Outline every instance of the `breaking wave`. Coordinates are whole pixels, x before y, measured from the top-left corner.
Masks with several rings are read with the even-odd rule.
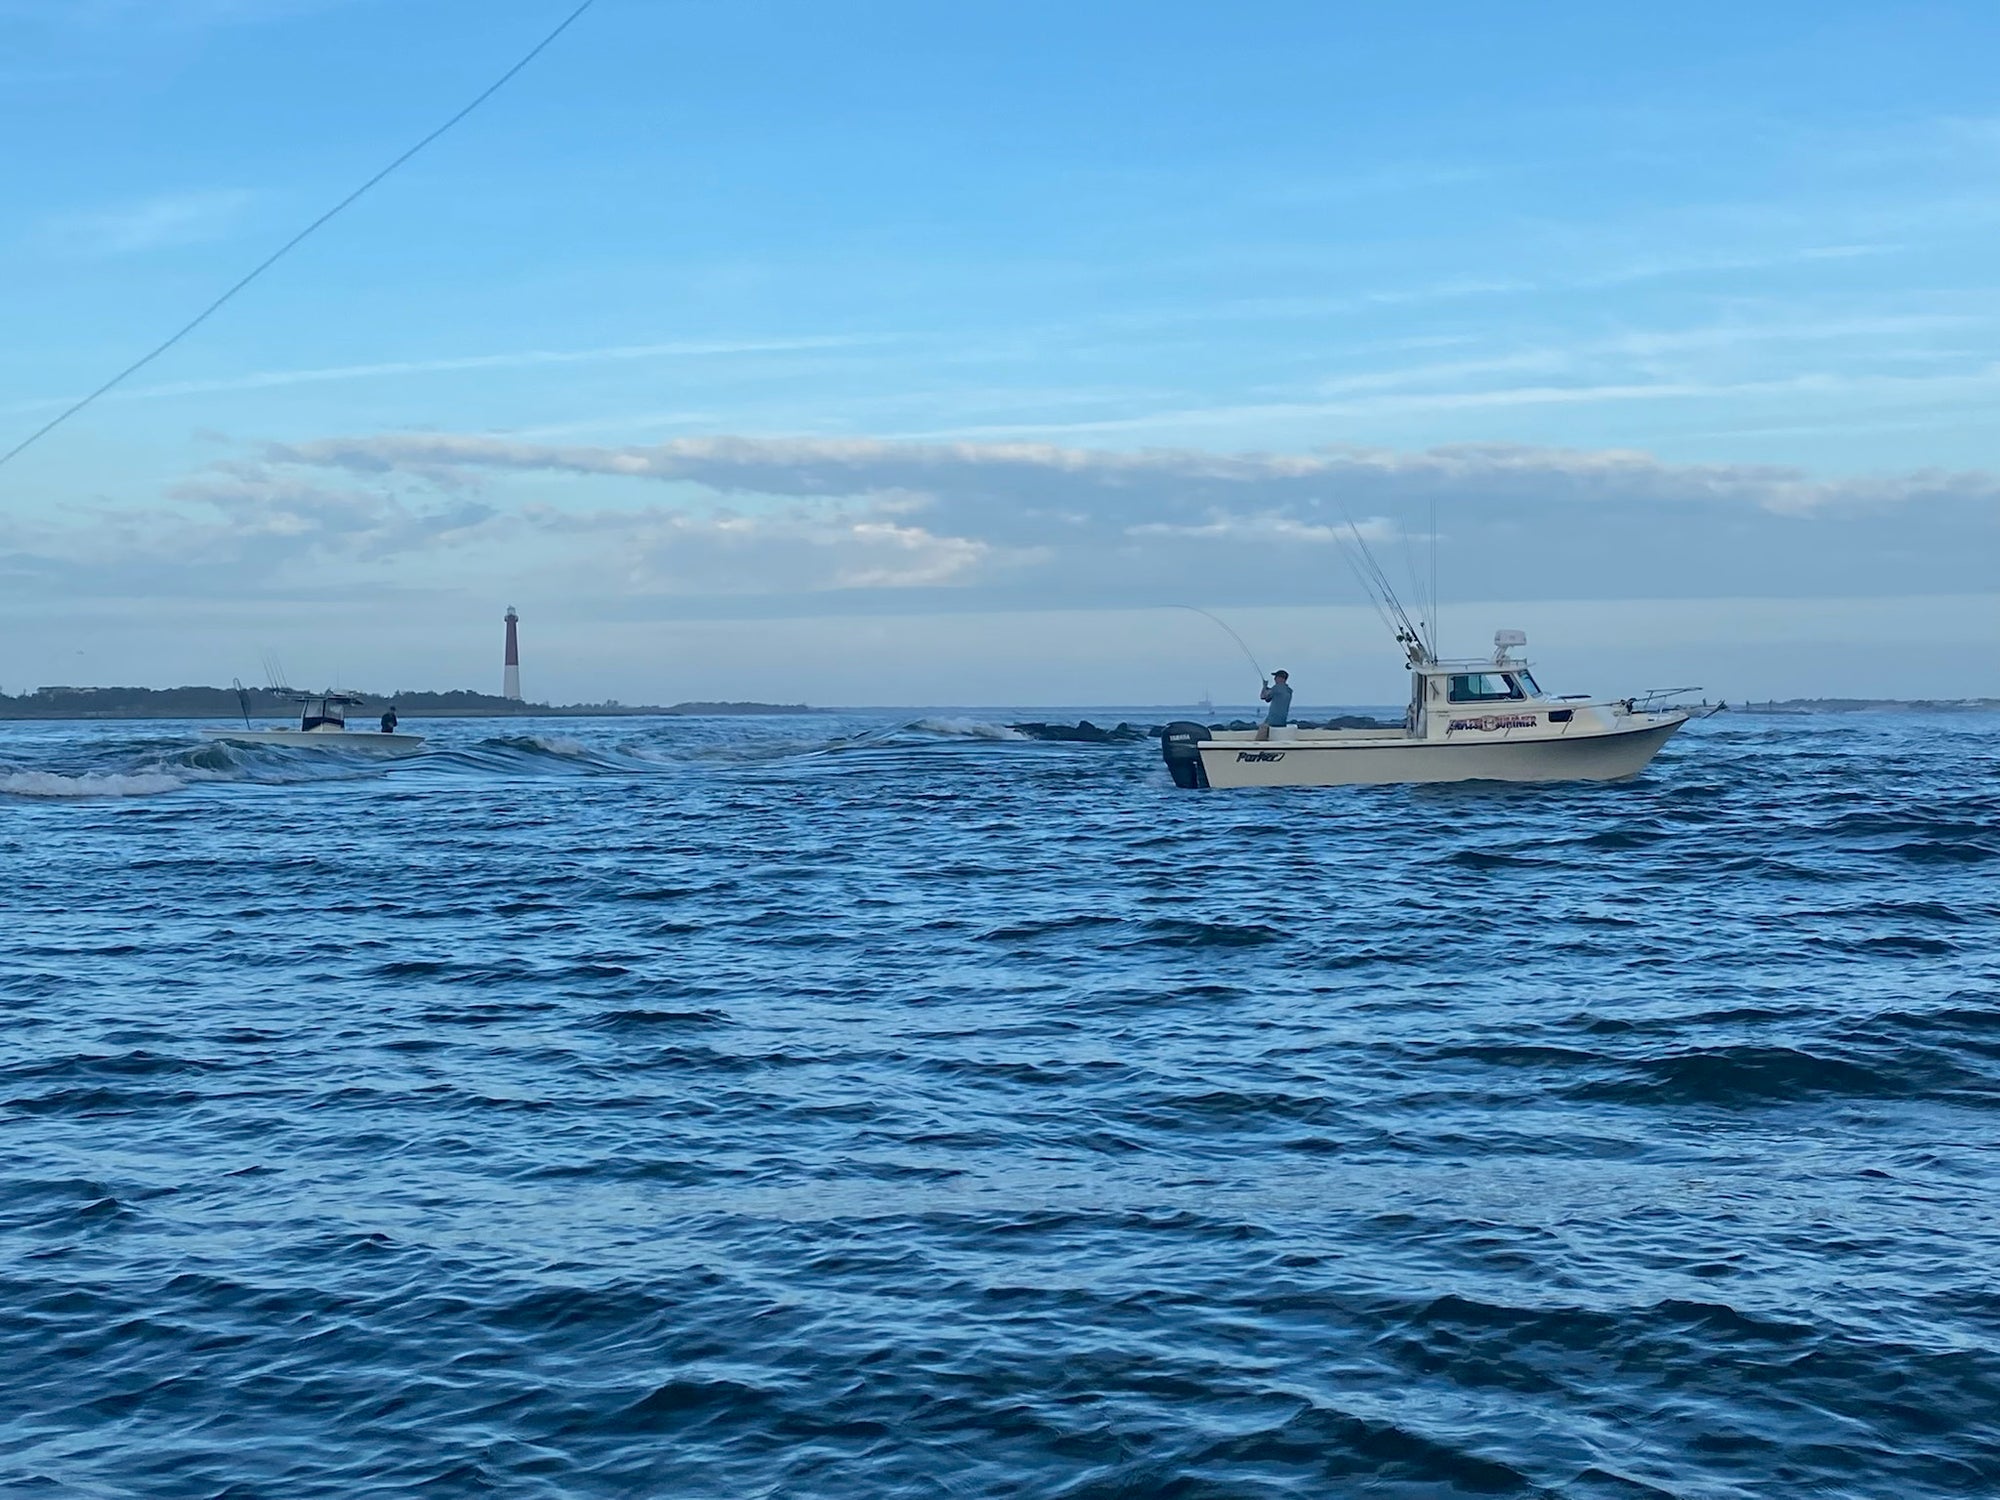
[[[65,775],[46,771],[18,771],[0,776],[0,793],[22,797],[56,799],[79,798],[112,798],[154,796],[184,789],[188,783],[185,779],[162,772],[117,773]]]
[[[388,756],[337,741],[313,746],[250,744],[161,727],[148,733],[98,734],[80,745],[45,732],[53,753],[42,764],[0,766],[0,796],[47,799],[140,798],[237,785],[267,786],[403,778],[428,783],[455,777],[636,776],[754,772],[760,767],[807,766],[834,758],[851,771],[864,768],[870,756],[904,756],[951,746],[1030,745],[1036,738],[1006,724],[968,716],[929,716],[910,721],[858,716],[831,718],[822,734],[803,733],[797,716],[781,720],[727,718],[588,721],[574,732],[538,727],[497,734],[486,720],[405,726],[427,737],[420,753]]]
[[[275,786],[356,779],[380,774],[384,762],[366,753],[342,753],[336,749],[248,746],[217,740],[189,744],[185,740],[152,738],[102,742],[81,755],[68,746],[50,757],[51,764],[0,769],[0,795],[46,799],[138,798],[172,794],[198,787],[225,787],[231,784]]]
[[[494,737],[483,742],[485,746],[513,750],[532,755],[544,755],[570,759],[588,759],[593,757],[593,749],[573,737],[555,734],[529,734],[531,735]]]
[[[1007,725],[985,722],[963,717],[938,718],[930,717],[916,721],[908,727],[920,732],[944,737],[999,741],[1025,741],[1030,737]]]

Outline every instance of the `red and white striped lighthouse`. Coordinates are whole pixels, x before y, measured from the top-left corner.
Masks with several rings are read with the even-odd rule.
[[[522,698],[519,671],[519,657],[517,627],[518,614],[511,604],[505,612],[505,653],[502,697],[519,702]]]

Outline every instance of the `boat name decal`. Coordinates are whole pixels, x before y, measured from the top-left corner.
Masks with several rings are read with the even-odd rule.
[[[1238,751],[1237,762],[1254,762],[1267,763],[1281,761],[1286,753],[1282,751]]]
[[[1536,716],[1514,714],[1510,715],[1487,715],[1479,717],[1452,720],[1448,727],[1449,731],[1472,730],[1487,732],[1503,729],[1534,727],[1538,722]]]

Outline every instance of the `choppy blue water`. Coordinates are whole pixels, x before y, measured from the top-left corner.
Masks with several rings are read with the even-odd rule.
[[[1691,729],[1630,785],[1177,793],[1153,748],[1010,743],[974,725],[849,718],[429,724],[430,754],[396,765],[197,747],[193,725],[16,725],[0,730],[0,1130],[0,1481],[11,1495],[176,1497],[536,1496],[1955,1496],[1999,1491],[2000,720],[1978,716],[1722,717]]]

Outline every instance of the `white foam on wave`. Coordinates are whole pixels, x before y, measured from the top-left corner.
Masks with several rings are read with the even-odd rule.
[[[283,746],[243,745],[212,739],[194,747],[185,747],[130,775],[169,774],[187,783],[251,783],[265,785],[289,785],[328,780],[346,780],[378,770],[381,764],[365,754],[342,754],[338,747],[304,749]]]
[[[357,765],[358,757],[341,758],[337,763],[332,757],[321,758],[315,753],[316,758],[303,764],[237,767],[223,769],[194,765],[179,767],[172,773],[188,782],[237,784],[242,783],[282,786],[324,781],[356,779],[380,768],[365,762]]]
[[[20,771],[0,777],[0,794],[42,798],[85,798],[149,796],[180,790],[188,784],[181,777],[161,772],[94,774],[68,776],[42,771]]]
[[[595,754],[590,747],[571,737],[552,734],[519,734],[499,736],[482,742],[484,748],[551,755],[568,758],[589,757]]]
[[[947,736],[1010,741],[1027,740],[1028,736],[1008,726],[961,718],[927,718],[917,722],[913,727],[920,731]]]

